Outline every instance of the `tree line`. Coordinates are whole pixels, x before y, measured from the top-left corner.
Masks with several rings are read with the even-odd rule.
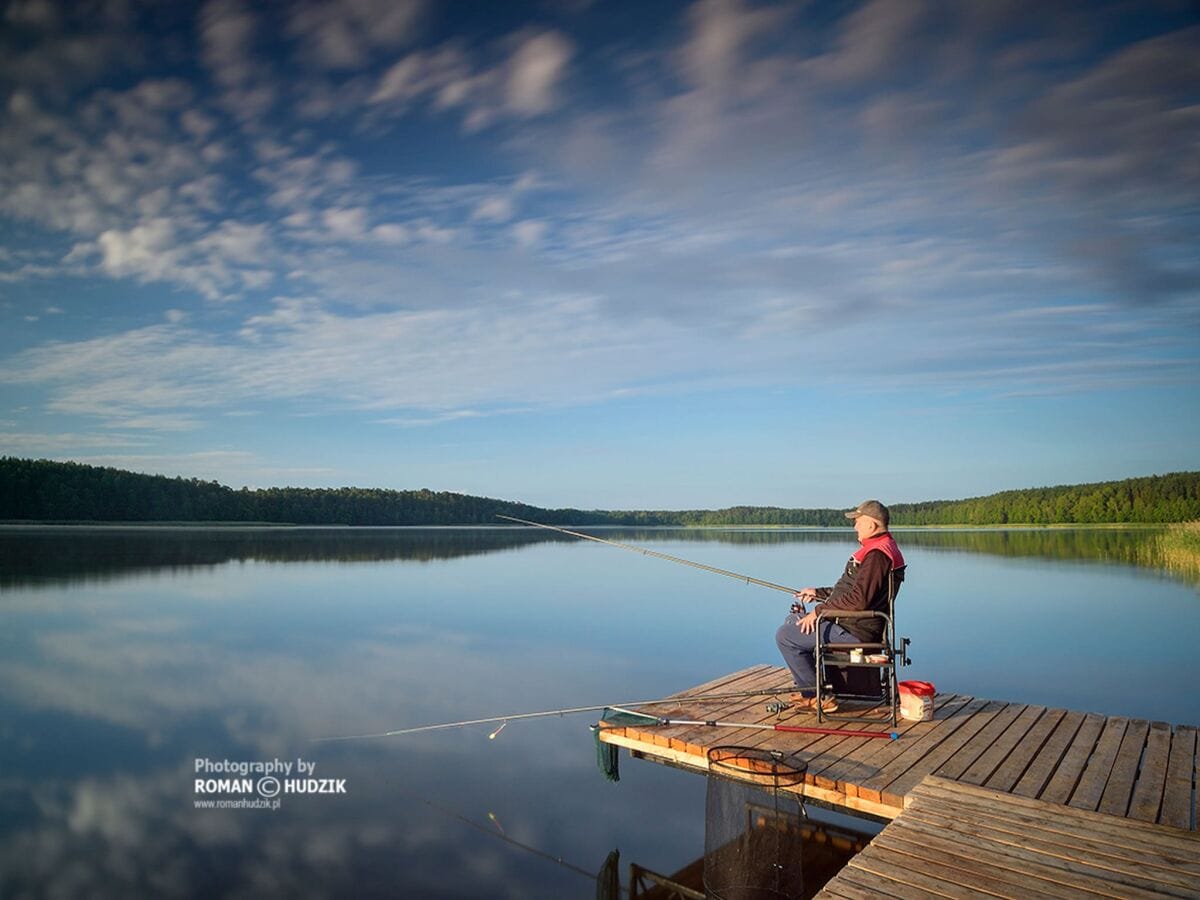
[[[410,526],[500,524],[497,515],[508,515],[551,524],[652,526],[845,526],[842,510],[741,506],[718,510],[647,511],[548,509],[517,502],[426,489],[396,490],[350,487],[331,489],[290,488],[234,489],[214,481],[158,476],[68,462],[2,457],[0,461],[0,520],[58,522],[208,522],[313,525]],[[1200,472],[1186,472],[1100,483],[1008,491],[977,498],[891,505],[893,525],[937,525],[1161,523],[1200,519]]]

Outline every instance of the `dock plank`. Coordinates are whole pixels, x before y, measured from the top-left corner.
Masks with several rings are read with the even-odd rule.
[[[724,718],[750,708],[764,706],[770,695],[731,698],[727,700],[706,702],[691,700],[688,695],[677,696],[679,703],[665,708],[655,708],[649,711],[670,719],[697,719]],[[712,730],[690,725],[650,726],[643,729],[635,725],[630,728],[644,734],[649,743],[659,746],[678,748],[702,754],[706,743],[705,736]],[[767,666],[760,670],[749,673],[737,681],[712,689],[707,689],[701,693],[740,693],[746,691],[770,690],[781,685],[779,669]]]
[[[963,866],[972,870],[992,873],[998,882],[1006,881],[1021,892],[1041,892],[1051,896],[1076,897],[1083,891],[1122,897],[1161,897],[1162,882],[1138,872],[1114,871],[1077,858],[1057,856],[1050,857],[1027,845],[1013,843],[1001,844],[987,838],[981,830],[966,827],[960,822],[954,823],[951,829],[931,826],[902,816],[884,831],[892,843],[906,842],[914,856],[940,860],[955,853]]]
[[[958,780],[967,770],[987,749],[991,747],[1026,708],[1025,704],[1008,704],[997,712],[990,722],[981,729],[971,740],[967,742],[937,770],[937,774],[947,778]]]
[[[1064,805],[1054,804],[989,789],[964,785],[931,775],[911,792],[913,803],[926,796],[940,797],[965,806],[974,806],[985,812],[1000,810],[1005,815],[1039,816],[1064,832],[1077,827],[1085,827],[1094,835],[1107,836],[1115,844],[1133,841],[1158,850],[1151,851],[1174,860],[1189,858],[1194,860],[1197,847],[1196,832],[1147,823],[1132,819],[1122,819]],[[970,786],[973,794],[966,794],[963,789]]]
[[[928,895],[962,898],[976,898],[983,894],[1016,900],[1023,898],[1054,898],[1069,900],[1079,895],[1051,884],[1046,891],[1027,883],[1018,887],[1003,870],[978,864],[977,860],[961,855],[964,848],[941,844],[917,846],[893,834],[885,838],[881,833],[863,854],[851,861],[853,868],[890,873],[890,878],[920,889]]]
[[[1029,764],[1012,790],[1016,794],[1033,798],[1038,797],[1056,771],[1085,719],[1085,713],[1068,710],[1055,727],[1037,755]]]
[[[663,704],[641,709],[648,714],[663,715],[673,711],[679,711],[688,700],[697,696],[720,692],[741,690],[748,681],[752,682],[768,673],[775,671],[774,667],[764,664],[759,664],[716,678],[704,683],[669,696]],[[631,730],[636,734],[641,734],[637,728],[632,726],[604,725],[604,734],[626,736]]]
[[[838,755],[829,754],[828,759],[816,759],[810,764],[809,773],[817,785],[833,789],[840,788],[846,790],[855,777],[865,777],[876,772],[884,761],[891,758],[899,752],[908,738],[914,737],[929,730],[927,723],[901,719],[894,731],[900,736],[897,741],[884,743],[880,741],[866,738],[856,738],[848,739],[838,747]],[[973,699],[952,694],[940,693],[935,698],[935,718],[946,715]],[[825,748],[813,747],[814,751],[820,755]]]
[[[1127,812],[1128,817],[1156,823],[1163,800],[1171,741],[1171,726],[1165,722],[1152,722],[1149,727],[1143,758]]]
[[[844,883],[848,883],[860,890],[867,891],[871,897],[894,897],[903,900],[923,900],[930,896],[952,896],[947,894],[932,893],[898,881],[886,874],[878,874],[855,864],[853,859],[836,879],[839,886]]]
[[[936,726],[907,743],[873,775],[860,781],[857,788],[857,795],[864,798],[883,802],[883,792],[896,780],[917,766],[927,762],[935,748],[940,745],[963,727],[968,727],[978,713],[987,709],[988,701],[973,699],[941,720],[935,720]],[[902,806],[902,801],[891,805]]]
[[[999,846],[1032,850],[1049,858],[1084,859],[1100,870],[1149,879],[1154,884],[1168,884],[1182,888],[1200,888],[1200,874],[1193,863],[1168,854],[1144,853],[1140,844],[1129,845],[1113,841],[1111,835],[1097,835],[1072,823],[1064,823],[1053,807],[1043,815],[1010,818],[998,812],[1003,806],[974,807],[956,803],[954,812],[925,803],[913,803],[897,821],[915,829],[925,829],[937,832],[954,831],[972,835]]]
[[[1097,810],[1115,763],[1129,722],[1126,717],[1111,717],[1106,720],[1094,750],[1087,762],[1079,782],[1067,803],[1076,808],[1091,810]]]
[[[1044,706],[1027,706],[1013,721],[992,743],[962,774],[959,780],[965,783],[982,785],[999,767],[1046,711]]]
[[[1074,736],[1062,760],[1038,798],[1053,803],[1066,803],[1075,789],[1091,755],[1096,742],[1104,728],[1105,722],[1104,717],[1096,714],[1087,714]]]
[[[1134,719],[1128,723],[1125,734],[1118,749],[1115,761],[1097,808],[1100,812],[1124,817],[1127,813],[1132,799],[1133,790],[1147,737],[1149,732],[1149,721]]]
[[[864,889],[885,897],[900,884],[922,896],[961,897],[984,895],[1011,898],[1100,896],[1126,898],[1200,895],[1200,834],[1130,819],[1125,819],[931,776],[913,789],[908,807],[816,895],[821,898],[838,897],[844,883],[856,898]]]
[[[1010,791],[1037,757],[1053,732],[1068,711],[1061,709],[1047,709],[1017,744],[1001,765],[994,770],[982,784],[1001,790]]]
[[[1160,823],[1182,828],[1196,828],[1191,801],[1194,772],[1197,767],[1197,728],[1189,726],[1178,726],[1172,735],[1170,752],[1166,775],[1163,800],[1158,819]]]

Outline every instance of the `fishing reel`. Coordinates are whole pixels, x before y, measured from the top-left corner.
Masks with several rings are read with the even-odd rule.
[[[765,704],[765,708],[768,713],[779,714],[791,708],[791,704],[784,700],[778,698],[769,701]]]

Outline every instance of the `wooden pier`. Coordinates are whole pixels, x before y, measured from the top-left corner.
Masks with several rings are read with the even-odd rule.
[[[828,882],[817,896],[826,900],[873,900],[880,897],[916,898],[985,896],[1016,898],[1122,897],[1200,897],[1200,836],[1196,832],[1049,803],[930,776],[911,790],[905,810]]]
[[[600,740],[629,749],[635,757],[707,772],[707,749],[718,744],[769,748],[799,754],[808,764],[804,796],[832,806],[893,820],[913,801],[915,791],[927,775],[1053,806],[1114,816],[1191,832],[1197,830],[1197,728],[1193,725],[1175,725],[941,693],[936,698],[933,722],[900,722],[898,740],[692,726],[603,728]],[[654,708],[653,714],[670,718],[817,726],[816,715],[787,710],[780,714],[767,712],[765,696],[737,698],[719,702],[688,700],[699,695],[789,688],[791,677],[785,668],[762,665],[727,675],[675,695],[677,706]],[[827,721],[821,724],[840,730],[862,730],[862,723]]]

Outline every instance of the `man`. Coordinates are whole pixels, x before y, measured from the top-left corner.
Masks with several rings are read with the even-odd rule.
[[[795,594],[799,602],[777,632],[776,641],[782,655],[794,678],[798,693],[793,699],[796,708],[816,710],[816,677],[814,654],[818,613],[825,613],[820,625],[823,643],[877,643],[882,640],[884,624],[881,618],[844,619],[838,624],[827,618],[838,610],[859,610],[888,611],[889,591],[896,592],[903,579],[905,562],[899,548],[888,531],[889,510],[877,500],[868,500],[844,515],[854,521],[854,528],[861,546],[850,558],[840,579],[832,588],[805,588]],[[828,713],[837,709],[837,699],[829,697],[822,700],[822,709]],[[804,603],[820,601],[811,611],[804,613]]]

